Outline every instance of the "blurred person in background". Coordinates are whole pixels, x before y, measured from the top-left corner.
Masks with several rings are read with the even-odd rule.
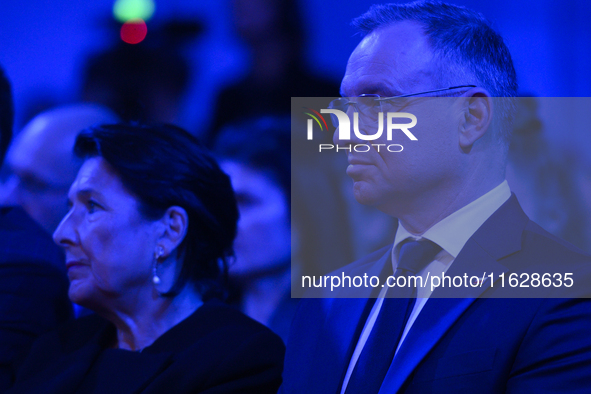
[[[16,372],[36,337],[66,321],[72,317],[72,307],[67,297],[67,282],[63,257],[60,251],[51,241],[50,236],[19,207],[1,206],[0,212],[0,392],[4,392],[14,381]],[[12,138],[13,116],[12,96],[9,82],[0,68],[0,165]]]
[[[118,116],[125,121],[178,123],[181,115],[183,102],[187,87],[193,74],[183,53],[182,48],[187,42],[196,38],[203,30],[199,22],[189,22],[173,20],[151,29],[145,40],[137,44],[128,44],[120,40],[117,34],[116,42],[107,50],[89,57],[83,70],[81,98],[83,101],[101,104],[113,109]],[[117,25],[118,34],[120,25]]]
[[[232,21],[237,35],[246,44],[251,56],[251,65],[246,75],[242,80],[223,89],[219,95],[216,106],[210,142],[215,139],[215,134],[223,125],[248,119],[249,117],[262,116],[266,114],[290,115],[290,97],[326,97],[339,96],[339,83],[316,76],[308,70],[304,63],[304,52],[305,42],[303,21],[297,0],[231,0]]]
[[[91,104],[75,104],[52,109],[39,114],[29,122],[15,139],[7,154],[7,164],[11,173],[4,187],[4,205],[19,205],[51,235],[67,211],[67,207],[64,201],[70,186],[77,174],[80,164],[73,154],[73,148],[76,135],[82,130],[92,125],[117,122],[118,118],[112,111],[103,106]]]
[[[169,125],[143,126],[117,124],[93,127],[81,133],[76,139],[75,154],[84,161],[68,194],[69,210],[54,233],[54,241],[64,248],[70,284],[69,293],[71,300],[94,311],[96,315],[82,317],[37,341],[21,369],[11,393],[62,393],[66,392],[135,393],[211,393],[242,392],[275,393],[280,383],[284,349],[281,340],[268,329],[218,300],[223,293],[228,259],[232,254],[238,211],[230,181],[206,150],[186,131]]]
[[[517,101],[517,113],[514,123],[512,140],[509,147],[506,177],[511,188],[517,196],[524,210],[530,218],[549,232],[591,253],[590,230],[590,213],[585,205],[579,179],[581,167],[574,158],[561,149],[551,146],[544,132],[544,127],[538,113],[539,99],[534,97],[519,97]]]
[[[291,156],[291,144],[296,143],[291,134],[291,121],[289,117],[265,116],[247,120],[221,130],[214,146],[214,150],[224,171],[229,175],[236,193],[240,215],[235,245],[236,261],[230,265],[230,277],[234,292],[233,300],[243,312],[268,326],[285,340],[298,303],[300,294],[291,294],[291,269],[299,271],[304,264],[307,270],[324,274],[324,268],[335,269],[331,265],[353,257],[353,252],[347,204],[341,192],[340,177],[334,177],[334,163],[321,154],[304,158]]]
[[[214,151],[219,158],[221,167],[230,177],[235,192],[240,214],[237,236],[234,246],[236,259],[229,267],[230,278],[233,285],[233,300],[245,314],[266,325],[285,340],[297,305],[297,300],[290,297],[291,261],[291,231],[290,138],[289,119],[266,117],[224,129],[219,135]]]

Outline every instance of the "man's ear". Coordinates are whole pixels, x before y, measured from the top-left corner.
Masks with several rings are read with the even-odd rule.
[[[475,88],[468,92],[469,96],[465,97],[465,103],[463,109],[463,118],[460,124],[459,133],[459,142],[460,146],[463,151],[469,151],[477,140],[483,137],[487,131],[492,121],[493,111],[493,105],[492,100],[487,91],[481,88]]]
[[[158,243],[164,250],[162,257],[166,258],[178,247],[185,237],[188,230],[189,220],[187,212],[184,208],[177,206],[170,206],[161,219],[161,221],[164,226],[164,230]]]

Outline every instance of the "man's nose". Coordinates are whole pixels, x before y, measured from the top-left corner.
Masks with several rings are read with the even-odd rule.
[[[365,142],[358,138],[353,129],[354,127],[354,112],[351,108],[347,111],[347,115],[349,118],[349,125],[350,129],[348,133],[345,132],[341,133],[340,130],[340,125],[336,128],[333,137],[333,145],[341,147],[345,147],[362,143]],[[348,137],[345,136],[348,134]]]

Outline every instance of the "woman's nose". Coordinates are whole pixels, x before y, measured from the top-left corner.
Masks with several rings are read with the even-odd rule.
[[[78,239],[78,235],[75,226],[73,222],[73,211],[74,210],[70,209],[61,221],[53,234],[53,239],[55,243],[59,246],[64,247],[71,245],[76,244]]]

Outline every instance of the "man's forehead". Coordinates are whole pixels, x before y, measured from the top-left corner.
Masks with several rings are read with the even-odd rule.
[[[419,89],[423,87],[428,89],[432,87],[433,83],[432,77],[434,73],[433,52],[423,28],[419,23],[411,21],[403,21],[378,29],[364,37],[352,54],[347,65],[347,69],[342,85],[342,94],[352,96],[366,93],[372,93],[384,95],[395,95],[409,93],[408,89],[413,86]]]
[[[27,167],[38,167],[40,172],[57,172],[61,175],[64,170],[61,167],[65,165],[72,166],[69,159],[73,156],[71,152],[76,134],[73,134],[67,138],[63,136],[62,128],[63,122],[60,123],[46,115],[38,115],[35,119],[30,122],[17,137],[13,145],[9,151],[9,160],[14,166]]]

